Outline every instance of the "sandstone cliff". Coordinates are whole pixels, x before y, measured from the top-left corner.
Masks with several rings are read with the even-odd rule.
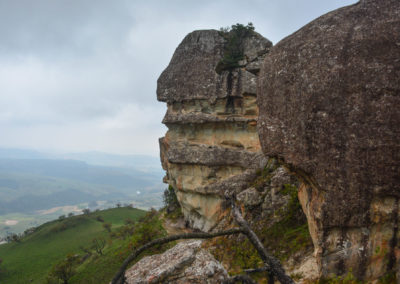
[[[258,127],[263,150],[266,155],[277,157],[303,181],[299,194],[310,227],[322,275],[326,276],[333,273],[341,275],[351,271],[360,279],[376,279],[399,268],[400,247],[398,226],[399,222],[400,174],[399,157],[400,111],[400,0],[365,1],[331,12],[310,23],[272,48],[265,61],[261,71],[258,92],[260,112]]]
[[[169,128],[164,138],[160,139],[161,157],[163,167],[167,172],[165,180],[175,189],[186,220],[194,228],[208,231],[217,223],[223,213],[223,195],[225,190],[240,192],[254,176],[255,169],[259,168],[264,159],[262,154],[256,127],[258,108],[256,104],[256,78],[260,63],[271,47],[271,42],[254,32],[244,39],[243,49],[244,59],[240,61],[238,68],[223,71],[219,74],[216,70],[217,65],[223,57],[226,40],[221,32],[214,30],[203,30],[190,33],[177,48],[170,63],[158,80],[157,99],[167,103],[168,108],[163,123]]]

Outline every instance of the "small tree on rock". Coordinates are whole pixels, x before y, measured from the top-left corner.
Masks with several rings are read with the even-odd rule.
[[[232,28],[221,28],[220,33],[226,40],[224,47],[224,54],[222,59],[218,63],[216,67],[216,71],[219,75],[225,70],[232,70],[236,68],[240,67],[239,62],[244,59],[244,45],[245,39],[253,34],[255,29],[252,23],[247,23],[249,24],[245,26],[239,23],[230,27]]]
[[[169,186],[164,192],[163,199],[164,205],[168,214],[174,211],[178,208],[180,207],[174,188],[171,186]]]

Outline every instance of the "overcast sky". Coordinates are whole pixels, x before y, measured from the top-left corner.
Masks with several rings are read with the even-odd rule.
[[[156,80],[171,58],[175,49],[187,33],[197,29],[217,29],[235,24],[253,22],[257,31],[275,43],[317,17],[329,11],[357,2],[353,0],[263,0],[232,1],[204,0],[200,1],[178,0],[139,1],[134,0],[0,0],[0,147],[26,148],[48,151],[72,152],[94,150],[113,153],[158,155],[158,138],[164,135],[166,128],[160,123],[167,107],[156,100]]]

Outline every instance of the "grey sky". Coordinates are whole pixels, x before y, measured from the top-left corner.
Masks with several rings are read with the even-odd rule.
[[[315,18],[331,10],[357,2],[353,0],[278,0],[218,1],[160,0],[156,1],[114,0],[0,0],[0,147],[28,148],[68,152],[95,150],[114,153],[158,155],[158,137],[164,136],[166,129],[160,124],[167,106],[156,101],[156,80],[169,61],[175,49],[186,34],[194,30],[225,27],[237,23],[253,22],[257,31],[275,43]]]

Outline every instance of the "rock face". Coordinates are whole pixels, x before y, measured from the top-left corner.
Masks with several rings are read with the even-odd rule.
[[[258,127],[262,148],[266,155],[278,157],[290,169],[304,181],[299,193],[304,211],[307,216],[322,275],[343,274],[351,270],[358,278],[371,280],[399,267],[400,250],[399,236],[400,158],[400,0],[366,0],[329,13],[315,20],[273,47],[265,60],[259,76],[258,101],[260,112]]]
[[[271,42],[254,32],[243,43],[245,59],[239,62],[240,67],[220,74],[216,73],[216,65],[223,58],[225,39],[217,30],[202,30],[189,33],[177,48],[169,65],[158,79],[157,99],[167,103],[168,110],[162,122],[170,129],[160,140],[161,158],[163,167],[167,172],[165,181],[174,187],[185,217],[192,227],[206,231],[211,229],[218,221],[223,213],[223,195],[225,190],[240,191],[247,186],[247,182],[264,160],[261,150],[256,127],[258,112],[256,101],[256,84],[260,63],[271,46]]]
[[[219,283],[228,278],[228,274],[222,266],[211,254],[201,247],[201,241],[191,241],[181,242],[174,247],[162,254],[145,257],[128,270],[126,272],[126,283],[130,284],[149,283],[178,283],[176,284],[193,283],[204,284]]]

